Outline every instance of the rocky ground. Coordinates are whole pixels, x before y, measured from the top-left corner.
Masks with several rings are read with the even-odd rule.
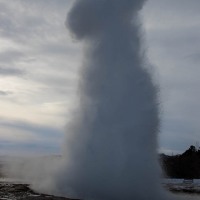
[[[51,196],[53,195],[41,194],[37,193],[30,189],[28,184],[17,183],[7,182],[0,182],[0,200],[72,200],[72,199],[61,197]],[[177,183],[166,183],[162,185],[168,190],[174,193],[187,194],[196,194],[200,195],[200,186],[198,185],[193,184]]]
[[[72,200],[72,199],[61,197],[51,196],[53,195],[41,194],[37,193],[30,189],[29,185],[20,182],[16,182],[11,179],[5,178],[5,176],[1,173],[2,171],[1,169],[3,165],[0,161],[0,200]],[[183,194],[194,194],[198,195],[198,199],[200,195],[200,179],[191,181],[186,181],[182,179],[163,179],[163,187],[164,187],[168,190],[174,193]]]
[[[20,184],[4,182],[0,182],[0,200],[73,200],[71,199],[70,199],[62,197],[58,197],[50,195],[43,194],[39,194],[30,189],[28,185],[26,184]]]
[[[174,193],[181,193],[192,194],[196,194],[200,195],[200,185],[191,184],[179,183],[173,184],[175,183],[166,183],[168,184],[163,184],[164,188],[165,188],[170,191]]]

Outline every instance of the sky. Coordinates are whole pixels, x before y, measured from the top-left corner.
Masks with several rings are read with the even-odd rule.
[[[77,90],[82,57],[82,46],[74,39],[65,26],[65,20],[70,7],[74,0],[0,0],[0,155],[11,154],[59,154],[64,135],[67,134],[67,124],[72,117],[72,112],[78,102]],[[161,126],[158,141],[158,151],[171,155],[184,152],[190,145],[200,145],[200,94],[199,89],[200,81],[199,77],[200,73],[200,0],[148,0],[141,13],[141,19],[143,26],[144,45],[148,59],[152,66],[153,76],[159,88]]]

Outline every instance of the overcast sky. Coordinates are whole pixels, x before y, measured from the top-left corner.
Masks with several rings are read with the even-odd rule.
[[[77,101],[76,90],[79,78],[78,73],[81,63],[81,45],[72,38],[65,26],[65,21],[67,13],[73,0],[0,0],[0,154],[23,154],[32,153],[55,154],[60,153],[60,146],[64,135],[67,131],[67,123],[70,119],[73,108]],[[146,4],[141,13],[148,59],[153,66],[154,77],[160,88],[161,124],[158,150],[169,154],[181,153],[191,145],[197,145],[200,141],[200,78],[200,7],[200,0],[149,0]]]

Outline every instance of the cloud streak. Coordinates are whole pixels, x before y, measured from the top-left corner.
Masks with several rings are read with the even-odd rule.
[[[8,91],[1,91],[0,89],[0,96],[6,96],[10,94],[12,93]]]
[[[59,153],[60,149],[60,143],[61,139],[63,136],[63,134],[61,130],[53,127],[43,126],[35,124],[33,124],[21,121],[13,121],[9,120],[9,121],[1,118],[0,127],[1,132],[0,136],[1,148],[1,154],[4,152],[9,152],[9,154],[25,154],[23,155],[30,153],[35,152],[39,153],[39,148],[40,150],[40,154],[49,152],[55,153]],[[52,146],[52,150],[50,149]],[[55,152],[53,151],[56,150]]]
[[[24,72],[22,70],[14,68],[0,67],[0,75],[3,76],[20,76],[24,74]]]

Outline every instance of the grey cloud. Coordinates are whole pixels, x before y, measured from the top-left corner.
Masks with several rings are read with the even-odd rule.
[[[36,142],[31,142],[31,141],[27,143],[12,142],[6,141],[0,141],[0,155],[4,154],[7,155],[19,154],[20,156],[23,154],[27,154],[34,153],[34,155],[38,154],[39,156],[47,154],[50,155],[60,154],[60,150],[59,146],[55,144],[45,143],[45,141],[41,142],[42,143]]]
[[[8,91],[4,91],[0,90],[0,96],[6,96],[10,94],[12,93]]]
[[[0,118],[0,128],[12,130],[14,134],[16,130],[16,134],[21,131],[25,133],[26,131],[29,135],[30,133],[37,139],[33,140],[19,140],[13,141],[15,140],[9,140],[9,138],[3,139],[2,137],[0,140],[0,155],[4,154],[2,153],[9,154],[28,154],[33,153],[33,152],[41,155],[42,154],[60,154],[60,142],[63,134],[62,131],[56,128],[49,126],[44,126],[24,121],[14,120],[9,120],[4,118]]]
[[[170,118],[166,120],[165,121],[163,124],[163,128],[165,131],[161,134],[160,139],[161,144],[162,142],[162,147],[168,149],[170,149],[175,152],[182,152],[186,150],[191,144],[195,145],[196,142],[199,142],[199,134],[197,134],[192,122],[189,122],[187,118],[176,117],[174,118]]]
[[[17,66],[19,65],[19,61],[24,60],[26,60],[26,55],[22,52],[15,50],[8,50],[0,53],[0,76],[21,76],[25,74],[26,73],[25,70],[19,68],[21,67]]]
[[[24,74],[25,72],[23,70],[15,68],[1,67],[0,68],[0,76],[20,76]]]
[[[32,133],[39,138],[40,138],[44,143],[46,139],[47,144],[53,142],[56,144],[58,144],[58,140],[59,142],[62,136],[62,131],[58,129],[53,127],[54,126],[44,126],[32,123],[29,123],[25,121],[9,120],[9,121],[3,118],[0,118],[0,127],[5,127],[14,129],[18,130],[27,131]]]
[[[160,19],[160,17],[167,19],[171,19],[171,18],[174,14],[176,15],[175,18],[180,17],[183,19],[182,23],[186,22],[187,20],[194,16],[199,13],[200,4],[199,0],[189,0],[191,1],[185,0],[148,0],[144,9],[148,8],[148,14],[152,14],[152,12],[155,12],[160,15],[157,15],[158,18],[156,19]],[[165,13],[168,13],[168,15],[165,15]]]
[[[19,51],[9,50],[10,51],[5,51],[1,53],[0,54],[0,63],[7,63],[5,64],[9,63],[12,63],[21,59],[25,57],[25,54]]]
[[[186,60],[187,59],[194,62],[194,63],[199,64],[200,64],[200,50],[199,52],[191,54],[186,56]]]
[[[200,98],[199,89],[200,81],[199,77],[200,49],[200,1],[196,0],[186,1],[188,0],[148,0],[146,6],[143,11],[143,14],[146,27],[146,31],[150,61],[156,66],[156,70],[159,71],[159,80],[161,92],[161,102],[163,111],[162,116],[163,125],[161,129],[160,142],[160,147],[166,149],[170,149],[176,152],[182,152],[192,144],[199,140],[200,134],[200,129],[198,120],[200,117],[200,111],[199,106]]]
[[[56,32],[56,28],[61,22],[64,27],[64,21],[58,22],[63,19],[58,17],[61,12],[66,14],[66,9],[69,1],[59,1],[59,3],[55,3],[54,1],[48,1],[48,5],[46,1],[42,0],[38,2],[29,0],[25,1],[15,1],[15,3],[3,0],[1,4],[0,12],[3,14],[0,20],[1,35],[5,37],[20,43],[23,42],[23,44],[30,43],[33,41],[36,43],[44,41],[44,37],[46,41],[48,35],[52,30],[52,24],[56,27],[53,32]],[[59,15],[56,11],[55,8],[59,8]]]
[[[182,47],[185,51],[190,50],[191,46],[196,49],[199,45],[200,25],[200,21],[198,20],[200,17],[199,8],[200,10],[200,5],[199,1],[195,0],[188,1],[186,0],[178,0],[174,1],[170,0],[169,1],[163,0],[151,0],[147,2],[147,3],[145,8],[143,12],[145,22],[148,22],[151,28],[147,30],[147,35],[150,40],[152,40],[151,45],[157,44],[160,48],[170,49],[175,51],[173,51],[174,54],[176,50],[176,56],[180,51]]]
[[[6,38],[8,38],[12,40],[21,41],[28,41],[27,38],[28,35],[29,37],[29,38],[34,36],[36,32],[44,22],[43,19],[38,17],[38,15],[33,16],[29,15],[25,19],[23,15],[26,14],[22,12],[20,12],[20,9],[16,10],[13,13],[12,7],[9,6],[9,2],[8,4],[5,0],[2,4],[1,2],[2,9],[1,7],[1,12],[4,13],[3,18],[2,16],[0,20],[1,30],[1,35],[2,35]],[[21,5],[26,6],[22,4],[16,4],[17,6]],[[26,9],[26,11],[27,13],[28,9]]]
[[[75,56],[79,55],[80,51],[81,50],[73,47],[69,48],[67,44],[53,43],[48,43],[43,45],[42,46],[40,50],[41,52],[45,52],[47,54],[45,55],[63,56],[68,57]]]

